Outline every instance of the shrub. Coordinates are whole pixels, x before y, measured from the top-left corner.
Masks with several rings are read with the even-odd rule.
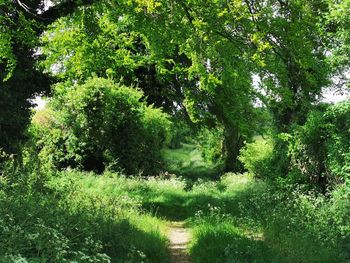
[[[310,112],[304,125],[295,125],[291,128],[289,133],[282,133],[275,136],[273,140],[264,140],[260,139],[247,145],[241,152],[240,159],[244,164],[246,169],[257,177],[274,178],[284,178],[290,182],[306,184],[312,187],[315,186],[325,193],[328,186],[337,184],[349,178],[350,168],[349,164],[350,156],[350,102],[344,102],[333,105],[321,105]]]
[[[338,183],[349,177],[350,168],[349,164],[350,156],[350,102],[342,102],[321,110],[315,110],[309,114],[306,123],[302,126],[296,126],[290,134],[285,134],[284,136],[288,145],[288,155],[290,159],[289,169],[295,175],[299,174],[298,179],[303,181],[321,187],[324,192],[327,185]]]
[[[81,85],[72,85],[68,83],[59,84],[55,88],[55,93],[53,98],[49,103],[46,109],[35,114],[31,131],[34,136],[41,158],[55,167],[59,168],[74,167],[101,172],[107,167],[111,169],[123,169],[125,173],[130,174],[141,172],[148,174],[156,173],[161,166],[160,150],[166,140],[169,123],[168,116],[159,109],[149,106],[142,100],[143,94],[138,90],[115,84],[110,80],[98,78],[93,78]]]
[[[271,164],[274,147],[272,139],[264,139],[260,137],[253,142],[246,144],[246,146],[242,149],[240,153],[239,160],[243,163],[245,168],[256,177],[267,177],[271,172]]]
[[[332,179],[339,179],[349,178],[350,172],[350,167],[349,163],[350,157],[350,101],[345,101],[347,102],[340,103],[329,108],[326,112],[324,116],[324,122],[323,126],[326,131],[326,150],[327,154],[326,165],[332,175]]]

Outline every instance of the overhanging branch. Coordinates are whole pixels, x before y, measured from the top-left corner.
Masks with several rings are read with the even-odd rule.
[[[47,10],[39,14],[37,11],[27,6],[23,1],[17,0],[13,0],[14,5],[20,10],[21,10],[29,17],[44,25],[48,25],[52,23],[61,17],[67,16],[75,11],[78,7],[90,5],[98,1],[96,0],[68,0],[60,4],[51,7]]]
[[[41,14],[40,16],[44,23],[47,25],[52,23],[59,18],[62,17],[66,16],[74,12],[78,7],[90,5],[98,1],[94,0],[68,0],[64,2],[64,3],[56,5],[50,8],[46,11]]]

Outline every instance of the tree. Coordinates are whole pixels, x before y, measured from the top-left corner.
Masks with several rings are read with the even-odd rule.
[[[149,42],[146,36],[139,31],[135,25],[134,18],[127,14],[124,8],[117,8],[123,10],[118,16],[114,17],[116,10],[111,14],[112,7],[107,3],[100,3],[78,10],[71,16],[61,18],[46,31],[43,37],[43,45],[42,49],[46,59],[43,64],[46,70],[60,81],[73,80],[81,83],[93,75],[106,78],[112,78],[119,81],[128,86],[133,85],[142,89],[149,103],[161,108],[173,115],[183,114],[186,118],[186,112],[183,103],[184,95],[181,90],[190,83],[185,81],[183,67],[188,67],[190,60],[184,55],[174,56],[167,54],[159,57],[149,46]]]
[[[328,38],[332,40],[329,41],[330,55],[331,53],[330,60],[332,68],[332,73],[336,76],[337,80],[336,83],[333,83],[338,90],[343,91],[345,87],[349,87],[349,78],[348,74],[350,62],[349,60],[350,48],[350,32],[349,34],[350,24],[349,16],[350,10],[350,2],[346,0],[342,1],[328,1],[329,8],[329,12],[327,16],[327,20],[324,27]]]
[[[251,22],[247,19],[239,4],[222,2],[210,3],[203,1],[196,3],[181,1],[170,2],[166,1],[118,1],[118,3],[111,2],[82,9],[73,16],[62,19],[53,25],[46,34],[44,52],[48,56],[45,63],[47,70],[58,64],[62,66],[54,74],[63,79],[83,80],[93,73],[104,77],[108,75],[127,84],[137,85],[144,91],[150,103],[164,107],[167,112],[178,112],[182,108],[183,116],[188,117],[195,124],[213,126],[218,121],[225,126],[225,146],[223,150],[227,157],[226,170],[239,170],[237,158],[240,148],[251,135],[253,115],[253,100],[254,94],[251,83],[251,75],[253,64],[250,58],[254,52],[247,38]],[[236,17],[240,19],[237,24]]]
[[[331,71],[327,56],[329,39],[323,32],[324,26],[328,12],[328,4],[323,1],[307,1],[303,0],[283,1],[245,1],[251,15],[251,19],[254,23],[254,29],[260,40],[267,46],[260,54],[262,64],[258,72],[261,79],[261,86],[267,95],[263,99],[273,113],[278,131],[287,131],[292,124],[303,124],[306,120],[307,114],[319,98],[323,88],[330,84]]]
[[[58,18],[72,12],[79,6],[92,3],[92,1],[70,1],[62,2],[54,1],[55,5],[45,10],[45,1],[20,1],[0,0],[0,109],[0,148],[12,153],[17,152],[20,141],[25,137],[24,133],[25,129],[29,122],[30,109],[33,105],[32,99],[38,94],[49,91],[51,83],[50,78],[39,70],[35,62],[40,58],[37,48],[39,44],[39,36],[47,26]]]
[[[166,111],[175,114],[180,113],[195,124],[211,126],[218,122],[224,126],[226,170],[239,170],[240,165],[237,156],[245,141],[249,139],[254,129],[255,117],[253,103],[256,97],[260,96],[273,113],[279,131],[287,131],[293,123],[303,124],[307,113],[321,91],[329,82],[329,67],[326,59],[327,43],[321,32],[321,25],[328,11],[328,5],[318,1],[295,0],[291,1],[231,1],[147,0],[94,2],[90,1],[57,2],[46,12],[42,1],[28,3],[16,1],[12,4],[16,12],[22,14],[26,21],[30,19],[41,26],[35,27],[35,39],[43,32],[46,71],[54,70],[55,76],[62,80],[83,82],[93,74],[103,77],[110,77],[129,85],[139,86],[144,92],[149,103],[164,107]],[[259,75],[266,95],[262,95],[253,87],[252,78],[254,74]],[[2,57],[11,58],[7,50]]]
[[[31,102],[35,95],[48,90],[50,83],[49,79],[35,67],[35,48],[38,43],[37,39],[35,35],[35,30],[38,30],[39,25],[27,19],[22,13],[17,11],[9,0],[0,4],[0,11],[2,14],[0,18],[0,106],[1,110],[0,115],[0,148],[11,153],[17,152],[20,140],[24,138],[24,130],[29,122]]]
[[[179,50],[191,58],[191,65],[188,69],[190,79],[196,80],[196,84],[186,91],[185,104],[193,121],[210,125],[219,121],[224,127],[224,143],[223,152],[225,156],[225,171],[239,171],[242,167],[237,157],[242,146],[251,137],[254,125],[254,111],[253,107],[254,93],[252,85],[252,71],[255,66],[252,59],[257,49],[248,41],[251,25],[247,10],[239,1],[195,1],[173,1],[171,5],[164,1],[157,1],[153,9],[149,9],[142,24],[151,24],[150,39],[155,39],[154,35],[160,35],[169,40],[165,43],[175,43],[179,46]],[[159,50],[159,43],[155,43]]]

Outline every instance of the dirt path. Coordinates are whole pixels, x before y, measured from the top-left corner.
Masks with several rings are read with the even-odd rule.
[[[171,263],[189,263],[191,262],[190,257],[188,253],[187,248],[191,238],[189,231],[184,227],[184,223],[182,222],[172,222],[169,227],[169,232],[168,236],[170,243],[169,247],[171,259]]]

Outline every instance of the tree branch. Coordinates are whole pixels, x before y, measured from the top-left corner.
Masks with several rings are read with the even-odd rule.
[[[190,8],[181,0],[182,1],[178,1],[181,6],[183,9],[185,13],[188,20],[189,20],[190,24],[192,24],[193,20],[194,20],[191,14],[190,13]]]
[[[98,1],[96,0],[68,0],[62,3],[49,8],[49,9],[40,14],[35,10],[29,7],[21,1],[19,0],[13,0],[14,5],[20,10],[22,10],[26,15],[40,23],[47,26],[55,21],[59,18],[65,16],[66,16],[74,12],[78,7],[83,6],[90,5]]]
[[[90,5],[98,1],[94,0],[67,0],[67,1],[61,4],[53,6],[46,11],[41,14],[40,16],[44,23],[44,24],[48,25],[52,23],[59,18],[73,13],[78,7]]]

